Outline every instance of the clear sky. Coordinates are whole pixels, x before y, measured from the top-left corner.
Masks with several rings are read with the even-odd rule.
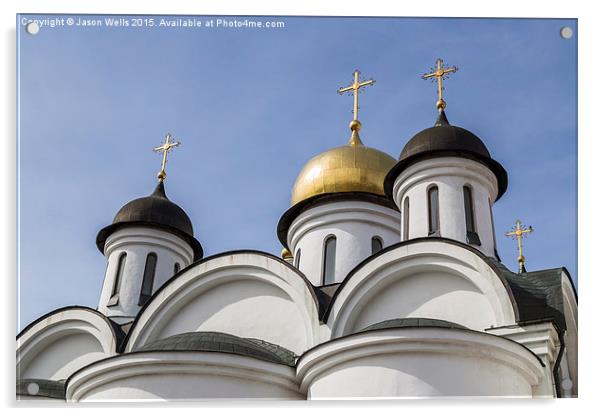
[[[348,141],[353,99],[335,94],[338,87],[350,84],[354,68],[377,81],[360,98],[363,143],[396,156],[415,133],[435,123],[436,85],[419,78],[439,57],[461,69],[444,84],[449,122],[467,128],[483,139],[491,153],[509,172],[508,192],[493,206],[499,255],[509,268],[516,269],[516,242],[503,236],[518,218],[536,230],[526,241],[527,270],[565,266],[577,283],[577,33],[576,20],[270,17],[249,19],[264,22],[284,22],[283,28],[215,28],[218,17],[198,16],[199,21],[214,20],[214,28],[158,27],[161,17],[154,16],[155,27],[131,27],[107,27],[104,16],[84,16],[102,21],[102,26],[43,26],[37,35],[26,34],[18,19],[19,239],[19,328],[52,309],[70,305],[97,306],[106,266],[105,259],[95,246],[95,236],[127,201],[153,192],[161,157],[151,151],[169,131],[183,144],[169,156],[166,194],[188,212],[206,256],[233,249],[257,249],[279,255],[281,247],[276,236],[276,223],[289,205],[291,187],[300,169],[312,156]],[[562,26],[571,26],[575,35],[569,40],[559,36]],[[28,15],[28,20],[50,17]],[[245,21],[245,17],[223,19]]]

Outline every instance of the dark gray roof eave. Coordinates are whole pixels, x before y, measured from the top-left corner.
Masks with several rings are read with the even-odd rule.
[[[65,400],[65,380],[54,380],[31,378],[26,378],[24,379],[17,379],[16,384],[16,394],[18,395],[32,397],[42,397]],[[39,389],[35,395],[28,392],[27,387],[32,383],[36,383]]]
[[[290,366],[295,366],[296,355],[287,349],[278,345],[262,340],[254,338],[243,338],[230,334],[212,331],[206,331],[204,332],[191,332],[174,335],[169,337],[157,340],[138,348],[134,352],[184,351],[221,352],[241,355],[285,365]]]

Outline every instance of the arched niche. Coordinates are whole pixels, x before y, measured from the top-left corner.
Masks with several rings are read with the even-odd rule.
[[[115,355],[122,335],[121,331],[117,328],[103,315],[97,311],[86,307],[75,306],[56,310],[39,318],[23,330],[17,337],[16,366],[17,378],[22,379],[30,378],[35,379],[59,380],[65,379],[75,371],[93,362]]]
[[[516,323],[513,297],[498,274],[485,260],[481,254],[460,244],[444,239],[416,239],[387,249],[367,261],[350,273],[336,293],[326,319],[333,338],[357,332],[369,325],[389,319],[411,317],[435,318],[457,323],[469,328],[481,331],[486,328]]]
[[[310,348],[318,342],[318,310],[316,298],[311,286],[304,276],[287,263],[268,254],[257,252],[233,252],[211,257],[189,267],[161,288],[151,299],[137,317],[129,333],[125,351],[132,351],[152,341],[180,333],[198,331],[218,331],[243,337],[258,338],[284,347],[298,354]]]

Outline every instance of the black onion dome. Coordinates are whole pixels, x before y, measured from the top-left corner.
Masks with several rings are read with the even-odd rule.
[[[428,152],[445,151],[452,150],[469,152],[482,157],[491,158],[490,153],[481,139],[471,132],[461,127],[450,125],[444,112],[442,110],[434,126],[423,130],[416,134],[404,147],[399,157],[400,161],[414,156]]]
[[[124,226],[132,226],[139,225],[155,227],[162,229],[177,235],[189,243],[193,249],[195,261],[202,258],[203,252],[201,245],[194,237],[193,227],[190,219],[184,210],[176,204],[168,199],[166,195],[163,182],[159,182],[152,194],[148,196],[135,199],[127,203],[117,212],[111,225],[104,228],[99,232],[96,242],[100,251],[104,253],[104,247],[106,240],[111,233]]]
[[[385,180],[385,191],[391,198],[394,181],[405,168],[416,162],[434,157],[451,156],[460,156],[478,161],[486,165],[496,176],[498,183],[498,194],[496,200],[506,192],[508,180],[506,171],[499,163],[492,159],[488,150],[482,140],[473,133],[461,127],[450,125],[444,111],[441,111],[434,126],[423,130],[410,139],[403,149],[399,157],[399,161],[389,172]]]

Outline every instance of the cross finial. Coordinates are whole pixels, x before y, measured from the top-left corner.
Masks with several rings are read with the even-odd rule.
[[[163,144],[157,147],[153,148],[154,152],[163,153],[162,163],[161,170],[157,175],[159,182],[163,182],[167,176],[166,173],[165,168],[167,161],[167,153],[170,152],[173,147],[178,147],[181,143],[178,141],[171,141],[172,137],[171,133],[166,133],[165,140]]]
[[[523,250],[522,239],[526,237],[526,235],[534,231],[532,227],[530,226],[526,228],[522,226],[521,221],[517,219],[515,227],[513,230],[504,234],[507,236],[517,240],[518,244],[518,248],[519,254],[518,258],[519,268],[519,273],[526,273],[525,262],[525,258],[523,254]]]
[[[431,67],[431,72],[423,74],[422,77],[424,79],[430,79],[434,80],[436,77],[438,84],[438,101],[436,102],[436,106],[439,111],[440,112],[444,110],[446,106],[446,103],[442,96],[443,86],[442,79],[447,79],[450,73],[454,73],[459,69],[456,67],[445,67],[444,64],[443,59],[439,58],[436,61],[436,69]]]
[[[346,87],[342,87],[337,90],[338,94],[342,94],[346,92],[353,94],[354,100],[354,109],[353,107],[354,116],[353,120],[350,124],[350,128],[352,131],[357,133],[361,128],[361,124],[358,118],[359,107],[358,102],[358,96],[362,87],[373,85],[376,81],[374,79],[370,79],[366,81],[360,81],[360,71],[356,69],[353,73],[354,79],[353,83]],[[352,136],[352,142],[354,139],[353,134]],[[357,137],[358,142],[360,137]]]

